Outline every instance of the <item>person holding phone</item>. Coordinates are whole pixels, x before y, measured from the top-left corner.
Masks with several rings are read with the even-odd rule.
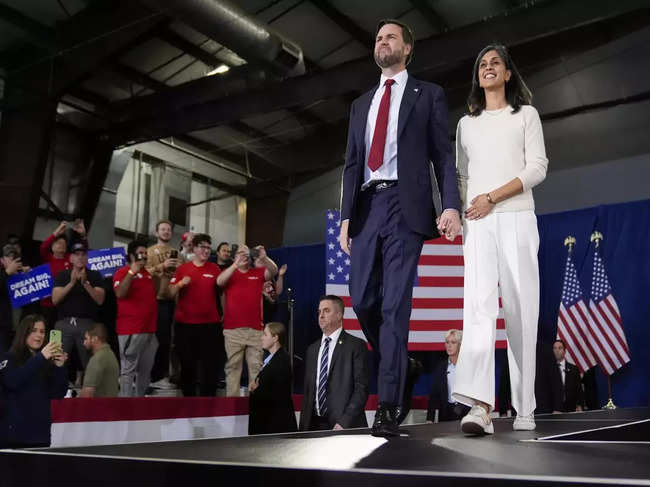
[[[145,267],[147,256],[146,243],[135,240],[129,243],[127,249],[129,264],[117,270],[113,277],[113,283],[118,307],[116,325],[119,344],[121,369],[120,374],[120,397],[144,396],[150,381],[152,368],[158,347],[156,335],[158,309],[153,278]]]
[[[67,374],[65,366],[68,356],[62,349],[59,335],[59,341],[47,341],[45,319],[40,315],[27,315],[19,324],[11,347],[8,353],[0,356],[0,383],[5,392],[4,413],[0,418],[0,447],[48,447],[50,443],[51,418],[50,413],[50,399],[63,399],[67,390]]]

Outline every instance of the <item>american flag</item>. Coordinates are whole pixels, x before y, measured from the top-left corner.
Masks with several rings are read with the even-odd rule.
[[[594,322],[594,334],[601,352],[598,356],[598,362],[607,375],[611,375],[625,364],[630,361],[630,353],[623,329],[621,316],[610,285],[599,249],[598,243],[594,250],[593,272],[592,277],[591,295],[589,306]]]
[[[594,326],[592,317],[585,303],[581,286],[578,280],[575,266],[569,250],[566,263],[562,293],[558,316],[558,327],[557,336],[566,344],[566,354],[568,361],[573,362],[579,369],[581,374],[596,365],[595,355],[600,349],[591,332]]]
[[[426,241],[419,260],[416,280],[414,284],[408,348],[413,351],[444,350],[444,334],[450,329],[462,329],[463,321],[463,265],[462,240],[459,236],[455,241],[450,242],[443,238]],[[343,252],[338,241],[340,222],[339,210],[327,210],[325,219],[326,227],[326,293],[341,296],[345,303],[344,324],[345,331],[365,340],[351,303],[348,285],[350,277],[350,257]],[[498,322],[496,348],[506,348],[505,322],[502,315],[501,302]]]

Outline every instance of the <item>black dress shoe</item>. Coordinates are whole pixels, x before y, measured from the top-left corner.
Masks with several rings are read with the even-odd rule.
[[[397,426],[403,422],[410,411],[413,391],[414,386],[423,371],[423,366],[421,362],[412,358],[408,358],[408,368],[404,390],[404,394],[401,405],[397,406],[396,417],[395,415]]]
[[[398,436],[399,434],[398,425],[395,419],[396,409],[397,407],[383,403],[379,403],[375,416],[375,420],[371,429],[371,435],[379,437],[385,437]]]

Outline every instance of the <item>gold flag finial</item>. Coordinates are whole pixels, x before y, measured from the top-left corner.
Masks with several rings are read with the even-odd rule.
[[[576,238],[573,236],[570,235],[566,237],[564,241],[564,245],[569,247],[569,251],[572,251],[573,247],[576,243]]]
[[[590,241],[596,243],[596,246],[598,246],[601,240],[604,238],[602,233],[596,230],[591,234]]]

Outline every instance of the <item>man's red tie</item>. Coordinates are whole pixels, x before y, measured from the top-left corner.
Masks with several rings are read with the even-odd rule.
[[[386,87],[381,99],[378,112],[368,160],[368,166],[371,171],[376,171],[383,163],[389,113],[391,92],[391,85],[396,82],[392,79],[388,79],[384,82]]]

